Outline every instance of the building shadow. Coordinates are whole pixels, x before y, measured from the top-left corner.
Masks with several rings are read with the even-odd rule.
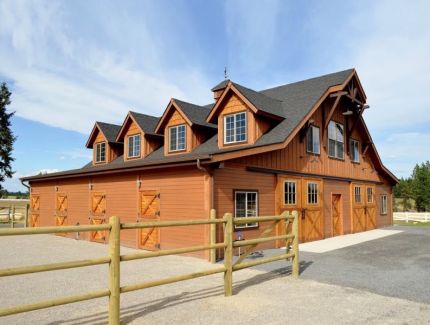
[[[217,296],[223,296],[224,292],[224,285],[217,285],[217,286],[191,291],[186,291],[166,297],[132,305],[121,309],[121,324],[126,324],[155,312],[172,307],[192,302]],[[278,278],[290,276],[292,272],[292,267],[288,265],[273,270],[258,274],[250,278],[243,280],[234,282],[233,289],[233,294],[237,294],[246,288],[260,284]],[[70,324],[106,324],[108,321],[108,311],[104,311],[81,317],[73,318],[55,322],[47,323],[51,325]],[[312,261],[300,261],[300,272],[302,272],[312,264]]]

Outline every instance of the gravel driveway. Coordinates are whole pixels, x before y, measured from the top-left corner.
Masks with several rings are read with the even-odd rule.
[[[331,282],[328,273],[333,272],[334,265],[325,270],[331,264],[321,256],[314,262],[303,252],[302,268],[304,273],[300,281],[289,277],[290,265],[286,262],[272,264],[272,270],[250,269],[234,272],[234,296],[224,298],[222,274],[129,293],[121,295],[121,319],[123,324],[245,324],[254,323],[277,324],[310,324],[357,323],[430,324],[430,304],[385,296],[363,290],[315,281]],[[0,303],[2,307],[107,288],[107,265],[83,268],[0,278]],[[48,235],[0,237],[0,268],[47,263],[103,256],[107,253],[107,247],[101,244],[79,241]],[[0,318],[0,324],[105,324],[107,320],[107,298],[93,300]],[[122,285],[211,268],[212,264],[190,257],[168,256],[160,258],[123,262],[121,271]],[[365,269],[365,260],[360,258],[361,262],[353,262]],[[385,262],[371,260],[372,268]],[[318,272],[325,275],[320,280],[314,275]],[[134,252],[135,250],[123,248],[122,253]],[[354,268],[343,266],[342,272]],[[400,246],[394,251],[402,251]]]

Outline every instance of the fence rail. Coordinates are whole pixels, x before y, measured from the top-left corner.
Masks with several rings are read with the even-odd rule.
[[[430,212],[394,212],[393,214],[393,218],[394,220],[410,222],[409,221],[427,222],[430,222]]]
[[[110,218],[108,224],[71,226],[7,229],[0,229],[0,236],[62,233],[109,230],[109,255],[93,259],[2,269],[0,271],[0,277],[98,265],[109,264],[108,289],[104,289],[82,294],[0,309],[0,316],[5,316],[87,300],[103,297],[109,297],[109,324],[119,324],[120,318],[120,294],[143,289],[197,278],[219,273],[224,273],[224,296],[232,296],[233,272],[242,269],[274,261],[291,259],[292,265],[292,275],[297,277],[299,273],[298,226],[298,212],[294,210],[291,216],[289,212],[285,212],[280,216],[276,216],[245,218],[233,218],[231,213],[226,213],[222,219],[216,219],[216,212],[211,209],[210,218],[206,220],[166,221],[135,223],[121,223],[118,217],[114,216]],[[120,263],[132,260],[209,250],[211,262],[214,262],[216,249],[224,248],[224,264],[208,270],[186,274],[124,286],[120,287]],[[180,248],[120,255],[120,230],[125,229],[189,226],[191,225],[210,225],[210,244]],[[286,246],[286,253],[250,261],[243,261],[261,242],[285,240]],[[240,241],[234,241],[233,234],[235,225],[252,222],[274,222],[262,232],[259,238]],[[215,226],[221,223],[224,227],[224,242],[216,244],[216,231]],[[285,221],[285,235],[270,236],[275,226]],[[233,248],[247,246],[247,250],[233,264]],[[292,243],[292,251],[289,250]],[[292,226],[289,232],[291,222]]]
[[[0,224],[9,224],[11,228],[14,228],[16,224],[21,224],[25,227],[27,226],[28,220],[29,200],[21,199],[0,199]]]

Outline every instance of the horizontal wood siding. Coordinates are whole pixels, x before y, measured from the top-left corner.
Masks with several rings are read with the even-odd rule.
[[[89,224],[91,193],[101,193],[105,195],[106,205],[106,211],[104,215],[97,214],[97,218],[103,218],[107,223],[110,216],[118,216],[122,222],[136,222],[139,218],[139,192],[145,190],[157,190],[160,194],[160,220],[209,219],[209,201],[210,193],[209,180],[206,174],[194,167],[188,168],[166,169],[141,173],[130,173],[117,175],[101,176],[91,178],[85,177],[77,179],[54,182],[32,182],[32,193],[40,195],[39,226],[55,226],[56,193],[61,193],[67,196],[68,207],[67,220],[67,225]],[[163,228],[160,233],[161,249],[175,248],[209,243],[208,234],[209,226],[191,226],[188,227]],[[121,245],[137,248],[138,243],[137,230],[122,230],[121,235]],[[208,258],[209,252],[198,252],[191,255]],[[90,233],[82,233],[79,238],[89,240]],[[75,238],[75,233],[68,236]],[[140,189],[138,184],[140,179]]]
[[[229,212],[234,215],[234,190],[251,190],[258,191],[258,215],[263,216],[275,215],[275,200],[276,178],[275,176],[267,174],[252,173],[242,168],[231,168],[228,167],[215,170],[214,174],[215,190],[215,207],[219,218],[223,218],[224,214]],[[259,228],[239,229],[245,239],[257,238],[267,225],[260,222]],[[223,233],[221,227],[218,227],[217,234],[217,242],[223,242]],[[268,242],[258,246],[260,249],[265,248],[274,247],[275,242]]]

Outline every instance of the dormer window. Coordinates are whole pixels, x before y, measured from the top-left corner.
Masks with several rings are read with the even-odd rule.
[[[101,143],[97,143],[96,146],[95,151],[96,149],[96,163],[101,163],[106,161],[106,143],[104,142],[99,142]]]
[[[224,143],[227,144],[242,142],[246,141],[247,137],[246,116],[246,112],[242,112],[238,113],[224,116]]]
[[[177,151],[181,151],[186,149],[186,128],[185,124],[180,124],[182,125],[173,126],[169,128],[169,151],[172,152]]]
[[[128,157],[131,158],[140,157],[141,143],[141,138],[140,134],[136,134],[128,137]]]

